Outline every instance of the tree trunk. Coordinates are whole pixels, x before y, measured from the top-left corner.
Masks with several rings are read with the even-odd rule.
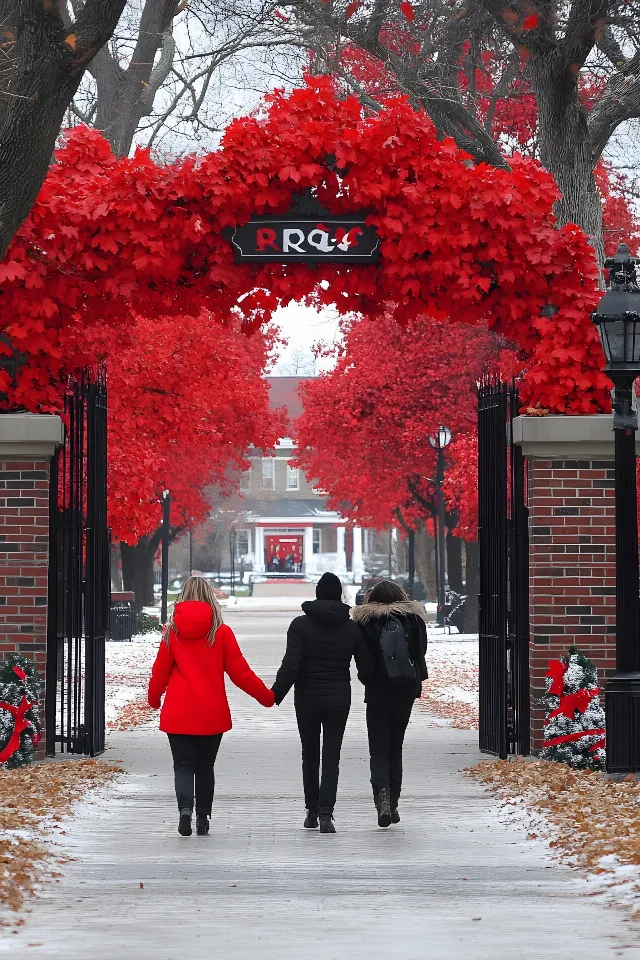
[[[600,265],[604,259],[602,203],[593,172],[594,158],[593,144],[589,132],[586,112],[580,101],[577,79],[556,63],[555,58],[548,56],[536,59],[532,66],[532,79],[539,112],[538,133],[541,162],[554,177],[562,196],[554,207],[560,225],[574,223],[581,227],[589,237],[596,251]]]
[[[462,540],[454,535],[451,530],[447,530],[446,539],[447,562],[448,584],[450,589],[459,594],[464,593],[462,571]]]
[[[154,585],[154,562],[160,540],[161,533],[159,529],[151,535],[142,537],[135,545],[120,544],[124,590],[131,590],[135,592],[135,605],[136,611],[140,612],[144,606],[151,606],[155,604]]]
[[[417,576],[425,585],[428,600],[431,601],[436,595],[435,556],[435,545],[434,540],[428,533],[425,527],[423,526],[416,531],[416,572]]]
[[[127,70],[121,67],[114,55],[104,48],[93,64],[92,71],[97,86],[97,100],[95,126],[105,134],[116,156],[127,156],[130,152],[135,134],[142,118],[151,113],[156,92],[170,71],[175,46],[171,34],[172,22],[178,10],[180,0],[146,0],[142,12],[136,45]],[[155,59],[161,47],[163,51],[157,67],[153,67]]]
[[[110,564],[111,586],[112,591],[117,592],[123,591],[122,572],[120,564],[121,557],[120,553],[119,544],[116,543],[111,545],[110,554]]]
[[[466,579],[465,591],[467,596],[464,611],[464,633],[478,633],[478,542],[465,541]]]
[[[3,92],[0,122],[0,259],[4,257],[15,234],[29,214],[47,173],[65,112],[77,90],[86,67],[97,51],[111,36],[125,4],[125,0],[88,0],[74,25],[66,26],[60,14],[61,5],[57,3],[23,3],[16,26],[16,42],[6,56],[11,78]]]
[[[415,540],[416,536],[414,528],[409,528],[407,536],[408,543],[407,546],[408,590],[410,598],[413,599],[414,593],[415,567]]]

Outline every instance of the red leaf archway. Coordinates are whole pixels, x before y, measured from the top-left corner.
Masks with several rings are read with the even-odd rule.
[[[110,353],[117,336],[125,338],[131,309],[143,315],[194,315],[204,308],[222,323],[234,309],[240,312],[249,330],[269,319],[278,305],[306,298],[373,319],[389,309],[399,322],[421,315],[474,323],[486,322],[525,349],[531,358],[523,396],[526,404],[559,412],[589,413],[608,408],[609,380],[603,375],[601,346],[588,317],[597,296],[594,255],[578,227],[556,228],[551,208],[558,193],[550,176],[532,161],[515,158],[510,172],[475,164],[449,140],[438,141],[430,121],[401,99],[392,100],[378,116],[364,117],[357,99],[339,100],[329,78],[313,78],[305,89],[269,97],[264,113],[232,122],[219,150],[204,157],[159,167],[142,151],[132,159],[115,159],[100,134],[81,128],[70,133],[28,219],[0,269],[3,330],[30,359],[13,399],[33,410],[56,406],[59,382],[67,371]],[[224,229],[257,214],[287,212],[294,193],[313,186],[321,203],[336,215],[366,207],[382,240],[377,266],[320,265],[312,269],[300,264],[236,265]]]

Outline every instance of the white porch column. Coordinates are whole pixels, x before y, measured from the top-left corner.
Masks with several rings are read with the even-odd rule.
[[[308,575],[309,573],[314,572],[313,567],[313,528],[310,526],[304,526],[303,543],[303,567],[304,573]]]
[[[344,526],[339,526],[337,529],[337,541],[336,572],[339,574],[345,574],[347,570],[346,563],[345,534],[346,531]]]
[[[255,542],[254,565],[254,570],[258,573],[265,573],[264,552],[264,528],[257,526],[255,528]]]
[[[352,571],[356,580],[361,578],[364,572],[362,541],[362,528],[356,527],[353,528],[353,542],[352,565]]]

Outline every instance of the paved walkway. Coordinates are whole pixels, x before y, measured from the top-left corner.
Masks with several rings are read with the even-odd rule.
[[[485,792],[457,771],[478,759],[473,733],[431,728],[417,712],[409,728],[406,756],[406,791],[401,804],[402,824],[383,832],[377,827],[368,788],[364,717],[358,689],[344,750],[335,837],[303,830],[299,749],[291,700],[267,712],[234,688],[230,691],[236,727],[224,740],[219,760],[216,816],[209,839],[177,836],[168,745],[154,728],[111,736],[108,757],[124,760],[128,774],[100,800],[82,805],[66,837],[74,857],[59,885],[47,884],[18,935],[5,935],[0,947],[6,956],[99,960],[410,960],[608,960],[613,957],[640,958],[636,927],[624,914],[586,896],[585,883],[576,874],[553,863],[542,843],[528,842],[522,833],[505,823]],[[271,683],[282,652],[286,616],[230,612],[227,618],[236,630],[250,663]]]

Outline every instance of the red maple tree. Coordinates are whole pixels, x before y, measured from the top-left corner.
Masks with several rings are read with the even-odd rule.
[[[109,398],[108,427],[109,459],[109,519],[114,537],[131,545],[158,526],[161,515],[160,497],[164,488],[172,491],[172,526],[185,527],[204,518],[209,508],[205,493],[207,487],[215,487],[221,493],[232,491],[238,473],[247,466],[246,453],[251,445],[271,448],[283,431],[282,417],[269,410],[268,385],[263,376],[274,338],[268,331],[247,338],[242,332],[239,319],[231,316],[228,323],[215,324],[205,312],[195,317],[136,318],[125,346],[111,353],[108,374]]]
[[[401,325],[427,315],[443,322],[454,316],[471,324],[487,323],[531,355],[522,395],[526,404],[560,412],[587,413],[610,408],[600,342],[588,316],[597,298],[595,260],[585,235],[571,226],[557,230],[552,210],[557,193],[551,177],[533,161],[514,157],[511,171],[476,165],[449,140],[440,141],[430,121],[403,98],[393,98],[376,117],[365,116],[356,98],[340,99],[330,78],[315,78],[302,90],[271,95],[266,114],[243,118],[229,125],[219,150],[205,157],[158,167],[144,151],[131,158],[114,158],[98,133],[77,127],[57,157],[32,212],[0,268],[3,298],[2,331],[29,360],[11,397],[29,409],[54,409],[59,402],[59,384],[67,372],[103,358],[105,329],[126,338],[133,314],[146,318],[196,316],[204,309],[219,323],[236,310],[248,332],[266,322],[279,305],[306,298],[337,305],[339,311],[376,319],[389,311]],[[314,272],[300,264],[235,264],[225,229],[256,214],[287,211],[295,193],[314,187],[321,203],[337,215],[366,207],[381,239],[377,266],[321,265]],[[0,374],[0,392],[10,387],[6,374]]]
[[[349,325],[343,346],[338,347],[336,368],[302,386],[304,412],[295,424],[299,466],[329,494],[329,504],[355,523],[380,529],[399,525],[399,513],[410,528],[432,517],[436,454],[428,439],[445,422],[455,437],[446,459],[455,462],[461,438],[476,433],[476,381],[488,365],[497,366],[505,343],[487,330],[421,319],[399,328],[390,314],[373,322],[362,320]]]
[[[172,540],[182,530],[200,522],[209,514],[211,490],[223,495],[233,493],[251,445],[270,449],[284,430],[283,416],[269,409],[268,384],[263,375],[275,338],[269,329],[247,338],[237,317],[231,316],[227,323],[217,323],[205,312],[193,317],[133,317],[125,344],[110,351],[109,370],[108,442],[109,456],[108,491],[109,520],[114,539],[120,542],[125,588],[135,590],[138,606],[153,602],[153,562],[160,542],[161,500],[163,489],[171,492],[170,532]]]

